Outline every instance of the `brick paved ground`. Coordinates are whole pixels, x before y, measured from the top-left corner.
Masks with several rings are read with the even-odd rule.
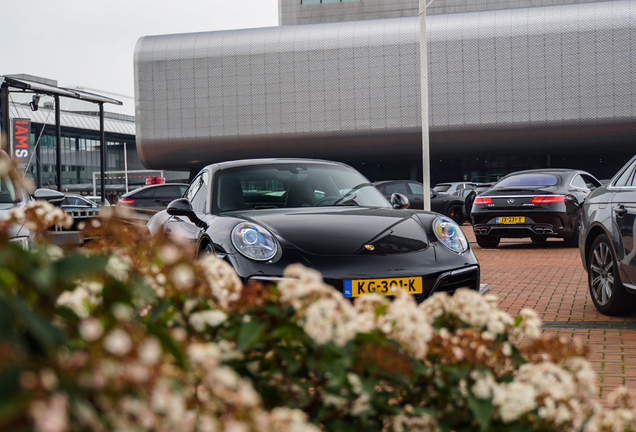
[[[499,298],[501,308],[514,316],[522,309],[531,309],[538,313],[544,323],[544,332],[584,340],[590,348],[589,360],[599,375],[599,399],[604,399],[611,390],[620,384],[636,389],[636,315],[621,317],[609,317],[598,313],[589,296],[587,286],[587,274],[582,266],[578,248],[566,248],[561,240],[554,239],[542,244],[534,244],[528,239],[504,239],[496,249],[482,249],[477,245],[470,224],[463,224],[463,228],[479,260],[481,267],[481,282],[490,285],[490,292]]]

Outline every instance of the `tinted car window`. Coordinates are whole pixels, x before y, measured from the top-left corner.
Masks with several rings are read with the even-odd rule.
[[[408,183],[408,184],[411,190],[411,193],[417,195],[423,195],[423,190],[424,192],[423,186],[422,184],[411,182]]]
[[[614,185],[619,187],[623,186],[630,185],[633,183],[633,178],[634,168],[636,164],[635,160],[627,169],[625,169],[615,182]]]
[[[405,184],[403,183],[393,183],[395,184],[390,184],[386,185],[384,189],[384,193],[387,195],[391,195],[394,193],[407,194],[409,193]]]
[[[576,175],[573,179],[571,183],[572,186],[579,188],[587,188],[587,184],[586,183],[580,175]]]
[[[10,178],[6,177],[7,178],[0,178],[0,204],[7,204],[11,203],[12,204],[18,201],[18,198]]]
[[[237,167],[224,170],[218,173],[214,182],[214,202],[220,211],[250,208],[330,206],[331,205],[353,205],[375,207],[387,207],[388,203],[378,190],[356,171],[348,167],[306,163],[282,163],[278,164]],[[266,185],[270,187],[251,190],[250,185]]]
[[[496,186],[497,188],[510,187],[541,186],[552,186],[557,184],[559,179],[556,175],[546,174],[534,173],[532,174],[522,174],[511,176],[500,181]]]
[[[139,199],[140,198],[149,198],[154,196],[156,188],[148,188],[150,189],[140,190],[140,191],[133,194],[135,198]]]
[[[191,201],[194,211],[199,213],[203,213],[207,212],[207,207],[209,192],[209,175],[207,171],[204,171],[199,178],[199,182],[200,184],[198,189]]]
[[[587,188],[591,190],[593,190],[601,186],[601,183],[593,177],[586,175],[582,174],[581,177],[585,183]]]
[[[168,198],[173,197],[177,198],[182,196],[181,192],[180,187],[176,186],[164,186],[166,187],[161,187],[155,188],[155,192],[154,196],[156,197],[163,198]]]
[[[441,193],[446,192],[452,186],[449,184],[441,184],[437,185],[433,188],[436,192]]]

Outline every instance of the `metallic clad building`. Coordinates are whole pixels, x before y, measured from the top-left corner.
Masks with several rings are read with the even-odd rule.
[[[391,176],[415,176],[421,160],[421,120],[419,66],[419,25],[417,17],[398,18],[289,26],[271,28],[145,37],[139,40],[135,52],[137,143],[141,159],[149,169],[195,169],[210,162],[240,158],[281,156],[329,158],[351,163],[376,180],[387,174],[371,167],[391,166]],[[556,6],[431,15],[427,20],[432,181],[465,178],[475,174],[499,174],[531,166],[578,166],[604,178],[612,174],[636,148],[636,69],[636,1],[610,1]]]
[[[279,21],[281,25],[291,25],[374,19],[418,16],[419,8],[419,0],[327,0],[279,0]],[[453,0],[426,0],[430,4],[427,10],[427,15],[473,12],[480,11],[549,6],[579,3],[586,3],[592,1],[612,1],[609,0]]]

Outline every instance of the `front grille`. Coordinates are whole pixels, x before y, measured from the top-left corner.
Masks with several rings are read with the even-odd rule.
[[[434,292],[446,292],[450,294],[461,288],[465,288],[479,291],[480,285],[480,273],[478,268],[457,274],[452,274],[439,280],[437,284],[430,293],[431,296]]]

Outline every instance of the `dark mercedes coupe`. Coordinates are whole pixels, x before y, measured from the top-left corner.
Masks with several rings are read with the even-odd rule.
[[[475,198],[471,212],[473,227],[477,242],[482,248],[496,247],[502,238],[519,238],[530,237],[533,242],[543,242],[552,237],[564,239],[566,245],[573,247],[578,246],[578,232],[580,207],[590,192],[601,186],[600,182],[590,174],[584,171],[568,169],[541,169],[516,172],[506,176]]]
[[[579,248],[584,268],[588,273],[588,285],[591,298],[598,311],[607,315],[621,315],[630,314],[636,311],[636,246],[634,242],[634,234],[636,230],[636,156],[627,163],[607,185],[597,189],[589,195],[583,208],[581,218]]]
[[[228,261],[245,283],[251,279],[265,281],[278,281],[289,264],[300,263],[321,272],[326,282],[342,292],[345,297],[356,297],[370,291],[390,295],[398,287],[403,287],[420,301],[435,292],[445,291],[451,293],[460,288],[480,290],[480,270],[478,262],[459,226],[449,218],[435,213],[405,209],[407,198],[396,193],[389,203],[369,181],[353,168],[340,163],[303,159],[256,159],[213,164],[202,169],[190,184],[183,198],[173,201],[166,210],[153,215],[147,225],[152,234],[162,231],[170,235],[177,235],[190,241],[200,253],[211,252]]]

